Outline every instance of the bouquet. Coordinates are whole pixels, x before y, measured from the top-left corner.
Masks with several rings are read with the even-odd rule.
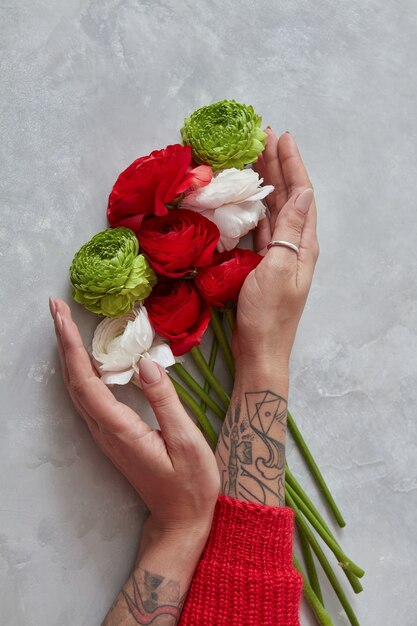
[[[185,119],[181,131],[182,141],[137,159],[119,175],[110,194],[107,209],[109,228],[96,234],[75,254],[70,270],[73,298],[92,312],[103,316],[94,333],[91,350],[97,370],[105,384],[138,383],[138,362],[144,357],[154,360],[167,370],[180,398],[192,413],[212,448],[216,446],[217,436],[213,421],[225,417],[231,399],[215,374],[216,361],[220,353],[233,379],[234,361],[230,343],[239,292],[247,276],[263,258],[252,250],[238,247],[241,240],[265,215],[264,199],[273,191],[250,166],[264,149],[267,135],[261,128],[261,118],[252,107],[230,100],[204,106]],[[320,539],[330,548],[355,592],[363,590],[359,580],[365,572],[347,557],[323,517],[287,466],[286,471],[286,502],[294,511],[305,571],[294,556],[294,564],[303,575],[305,596],[321,625],[333,623],[324,606],[315,561],[320,563],[353,626],[358,621],[321,545]],[[336,522],[342,527],[346,524],[292,416],[288,412],[288,427]],[[189,355],[202,376],[197,380],[184,366],[183,355]],[[205,334],[211,342],[209,354],[205,355],[200,345]]]

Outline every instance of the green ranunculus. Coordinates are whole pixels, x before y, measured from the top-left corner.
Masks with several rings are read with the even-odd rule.
[[[244,105],[233,100],[224,100],[217,103],[205,106],[197,110],[188,118],[184,119],[184,126],[181,130],[183,143],[191,146],[193,157],[196,162],[209,164],[215,170],[229,168],[243,169],[245,165],[254,162],[265,147],[266,133],[260,128],[262,120],[251,106]]]
[[[150,293],[157,281],[156,276],[145,257],[139,253],[139,246],[136,235],[129,228],[120,227],[107,229],[94,235],[76,254],[70,268],[70,278],[73,289],[72,295],[75,300],[86,307],[90,311],[110,317],[117,317],[125,314],[132,309],[136,301],[145,299]]]

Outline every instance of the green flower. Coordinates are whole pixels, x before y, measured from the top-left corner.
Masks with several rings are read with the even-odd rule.
[[[117,317],[125,314],[132,309],[136,301],[145,299],[150,293],[157,280],[155,275],[146,258],[142,255],[138,255],[139,245],[135,234],[127,227],[110,228],[98,233],[77,252],[70,268],[70,278],[73,289],[72,295],[75,300],[86,307],[90,311],[110,317]]]
[[[233,100],[224,100],[217,103],[205,106],[197,110],[188,118],[184,119],[184,126],[181,130],[183,143],[191,146],[194,160],[199,163],[208,163],[215,170],[229,168],[243,169],[245,165],[254,162],[265,147],[266,133],[260,128],[262,120],[251,106],[244,105]]]

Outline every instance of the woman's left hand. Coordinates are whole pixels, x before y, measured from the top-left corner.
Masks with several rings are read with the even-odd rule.
[[[159,365],[147,359],[141,360],[140,381],[144,392],[154,411],[161,430],[153,430],[130,408],[116,399],[110,390],[100,379],[82,342],[77,326],[73,321],[68,305],[61,300],[51,300],[51,306],[64,380],[75,407],[86,423],[98,447],[106,454],[132,485],[150,510],[150,522],[154,531],[165,534],[190,533],[200,538],[203,546],[210,530],[212,517],[219,490],[219,474],[214,456],[201,432],[186,413],[167,375]]]
[[[238,302],[236,331],[233,338],[234,353],[239,365],[243,361],[257,372],[263,363],[268,370],[271,364],[286,372],[299,321],[308,296],[319,251],[316,231],[317,211],[311,182],[296,143],[291,134],[285,133],[278,139],[271,129],[267,129],[267,142],[265,150],[259,157],[255,168],[266,184],[272,184],[276,190],[266,198],[270,214],[259,223],[254,233],[255,250],[265,256],[255,269],[248,275],[241,289]],[[268,251],[267,246],[272,239],[288,244],[283,246],[273,246]]]

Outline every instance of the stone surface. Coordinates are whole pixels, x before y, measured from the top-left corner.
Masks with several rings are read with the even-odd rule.
[[[347,518],[348,528],[338,533],[349,554],[366,568],[365,593],[352,599],[363,626],[416,624],[417,430],[415,412],[417,397],[416,240],[416,42],[417,12],[414,0],[307,2],[151,0],[23,0],[1,3],[1,204],[0,243],[2,284],[0,369],[2,426],[0,432],[1,486],[0,565],[1,622],[10,626],[98,626],[132,564],[145,508],[110,463],[95,449],[88,432],[71,407],[61,379],[47,303],[49,294],[69,299],[67,269],[78,246],[105,225],[105,201],[118,172],[138,156],[177,140],[182,118],[200,105],[230,97],[253,104],[278,133],[290,129],[297,139],[314,182],[319,207],[321,255],[312,292],[300,329],[292,363],[291,406]],[[72,309],[87,342],[97,318],[73,304]],[[289,457],[294,471],[310,487],[306,469],[289,443]],[[327,602],[337,626],[348,624],[326,587]],[[123,390],[119,396],[148,413],[134,388]],[[304,608],[303,625],[315,623]]]

